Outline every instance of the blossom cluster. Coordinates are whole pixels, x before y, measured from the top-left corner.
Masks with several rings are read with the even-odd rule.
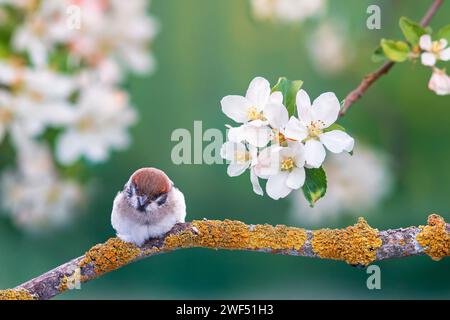
[[[70,168],[83,159],[93,163],[107,161],[112,150],[122,150],[128,146],[130,141],[128,129],[136,120],[136,112],[130,103],[128,94],[120,87],[128,71],[144,74],[153,71],[155,63],[149,48],[158,28],[154,18],[146,14],[148,0],[47,0],[43,1],[27,0],[0,0],[0,147],[12,146],[15,152],[17,166],[14,172],[10,170],[1,178],[3,206],[18,224],[40,227],[66,219],[80,197],[80,183],[63,178],[59,168]],[[32,190],[34,185],[39,186],[39,180],[42,184],[40,190]],[[34,153],[39,154],[42,161],[36,161]],[[33,171],[26,168],[43,166]],[[51,194],[45,197],[46,190]]]
[[[257,76],[250,84],[245,96],[231,95],[224,97],[221,101],[222,111],[230,118],[241,125],[237,127],[229,127],[228,139],[221,148],[221,156],[230,162],[227,171],[229,176],[237,176],[249,169],[254,192],[263,196],[263,191],[259,182],[259,178],[267,180],[266,189],[267,194],[275,200],[286,197],[292,191],[300,188],[306,183],[306,174],[305,169],[321,168],[326,156],[326,149],[333,153],[352,152],[355,140],[345,132],[342,127],[334,124],[338,118],[340,108],[340,104],[335,94],[331,92],[323,93],[312,102],[305,91],[287,92],[278,91],[276,85],[272,90],[268,80]],[[298,115],[290,114],[286,105],[288,94],[295,101],[295,105]]]
[[[433,72],[428,85],[429,89],[433,91],[439,95],[446,95],[450,94],[450,77],[446,73],[445,69],[440,69],[435,66],[439,60],[444,61],[450,61],[450,48],[446,39],[442,38],[438,40],[433,41],[430,34],[425,34],[420,37],[419,47],[422,51],[421,56],[421,61],[423,65],[428,66],[432,68]]]
[[[423,65],[432,69],[432,74],[427,87],[438,95],[446,95],[450,94],[450,78],[447,74],[445,69],[440,68],[436,65],[440,62],[446,62],[450,61],[450,48],[449,44],[450,38],[450,25],[443,26],[438,32],[432,33],[431,28],[425,28],[419,24],[405,17],[401,17],[399,23],[400,27],[406,40],[407,41],[398,41],[383,39],[381,41],[381,45],[374,55],[375,60],[386,58],[395,62],[403,62],[409,60],[414,62],[420,60]]]

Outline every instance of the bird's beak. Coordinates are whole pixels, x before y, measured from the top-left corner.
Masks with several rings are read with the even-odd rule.
[[[138,204],[140,208],[144,209],[147,204],[147,200],[148,200],[147,196],[143,195],[145,196],[137,196],[137,198]]]

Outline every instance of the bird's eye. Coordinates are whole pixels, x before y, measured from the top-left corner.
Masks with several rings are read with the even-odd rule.
[[[156,199],[156,202],[158,205],[159,206],[163,205],[166,201],[168,196],[168,195],[169,194],[165,193],[161,195]]]
[[[124,189],[126,190],[126,193],[128,197],[131,197],[132,195],[132,190],[129,188]]]

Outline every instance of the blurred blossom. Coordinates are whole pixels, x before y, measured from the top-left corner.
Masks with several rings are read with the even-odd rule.
[[[39,69],[33,70],[25,67],[11,68],[9,69],[0,61],[0,70],[10,71],[5,73],[0,82],[9,87],[10,90],[0,90],[0,113],[4,116],[0,116],[0,129],[4,121],[4,128],[8,127],[17,129],[22,131],[30,136],[36,136],[42,133],[48,127],[62,126],[67,123],[71,110],[68,98],[75,88],[75,81],[71,78],[62,75],[46,69]]]
[[[65,27],[65,23],[66,15],[65,11],[68,4],[66,0],[45,0],[37,5],[27,6],[25,13],[25,22],[15,30],[12,41],[14,49],[18,51],[24,51],[28,53],[32,61],[35,66],[45,66],[47,63],[48,55],[56,44],[66,42],[70,36],[71,30]]]
[[[95,162],[105,161],[108,157],[110,149],[121,150],[128,146],[130,139],[127,131],[129,126],[135,122],[136,118],[135,110],[128,105],[128,97],[125,92],[118,90],[112,90],[108,87],[100,85],[82,89],[78,106],[74,111],[70,123],[57,140],[56,152],[57,158],[63,164],[71,164],[83,156],[89,160]]]
[[[152,71],[154,67],[154,59],[149,53],[149,45],[156,35],[158,28],[154,18],[146,14],[149,1],[145,0],[44,0],[37,8],[27,11],[25,23],[16,30],[13,38],[13,42],[16,50],[29,52],[34,65],[40,66],[48,63],[48,55],[57,45],[64,44],[69,48],[69,54],[92,66],[97,65],[112,55],[117,59],[116,63],[121,63],[130,68],[135,72],[144,73]],[[67,27],[68,16],[66,10],[71,4],[79,7],[81,11],[80,21],[81,29],[72,29]]]
[[[7,171],[3,173],[0,180],[1,196],[1,204],[18,226],[31,231],[41,231],[44,229],[63,225],[69,222],[75,211],[82,199],[82,188],[76,182],[60,178],[54,167],[51,154],[47,146],[35,143],[22,137],[17,142],[20,147],[18,151],[18,169]]]
[[[313,208],[311,208],[301,192],[296,192],[292,198],[292,205],[291,216],[293,220],[297,221],[301,224],[317,224],[332,219],[336,219],[338,215],[348,213],[358,215],[365,214],[379,204],[390,192],[392,188],[392,175],[385,155],[378,151],[359,145],[355,149],[353,156],[344,153],[330,156],[324,164],[324,168],[326,172],[328,184],[326,196],[317,202]]]
[[[335,74],[340,72],[347,67],[353,58],[352,51],[346,37],[346,33],[340,25],[328,22],[324,22],[314,31],[307,44],[310,55],[316,69],[323,74]]]
[[[445,70],[442,70],[437,68],[433,68],[433,72],[428,85],[429,89],[433,91],[438,95],[446,95],[450,94],[450,77],[446,74]]]
[[[158,30],[156,20],[147,14],[150,1],[144,0],[13,0],[0,0],[0,27],[10,41],[1,44],[0,73],[0,145],[8,135],[9,140],[15,150],[17,169],[4,173],[1,182],[2,188],[3,208],[9,210],[17,224],[27,228],[60,224],[68,219],[81,195],[81,186],[72,181],[61,179],[55,164],[55,158],[63,166],[71,165],[81,158],[94,162],[107,161],[112,150],[122,150],[130,144],[129,127],[136,122],[136,111],[129,103],[128,95],[119,86],[129,70],[139,74],[151,72],[156,64],[150,50],[150,45]],[[69,24],[78,12],[79,29]],[[12,19],[2,26],[1,17],[5,14]],[[55,141],[54,149],[47,148],[46,143]],[[81,10],[66,10],[75,6]]]
[[[308,18],[318,16],[324,12],[326,5],[326,0],[251,0],[251,5],[254,16],[258,19],[263,20],[271,20],[290,23],[297,22],[301,22]]]

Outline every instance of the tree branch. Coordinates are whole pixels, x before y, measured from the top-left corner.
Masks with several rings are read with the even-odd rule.
[[[389,72],[396,63],[391,61],[383,64],[380,68],[373,72],[365,76],[357,88],[350,92],[344,100],[344,104],[339,114],[341,117],[345,115],[349,108],[364,95],[367,90],[381,77]],[[428,26],[431,20],[443,2],[443,0],[435,0],[424,16],[421,21],[421,25],[424,27]]]
[[[181,249],[198,247],[202,248],[255,251],[274,254],[341,260],[355,266],[366,266],[371,263],[387,259],[428,254],[434,261],[450,255],[450,226],[439,215],[431,215],[428,219],[428,225],[380,231],[369,226],[363,218],[359,218],[358,224],[342,229],[322,229],[314,231],[280,225],[274,227],[269,225],[247,225],[242,222],[226,220],[222,221],[212,220],[193,221],[189,223],[178,224],[162,238],[150,239],[141,248],[113,237],[106,242],[94,246],[82,256],[72,260],[38,277],[11,289],[0,291],[0,299],[49,299],[69,289],[78,280],[82,283],[92,280],[114,270],[144,258]]]

